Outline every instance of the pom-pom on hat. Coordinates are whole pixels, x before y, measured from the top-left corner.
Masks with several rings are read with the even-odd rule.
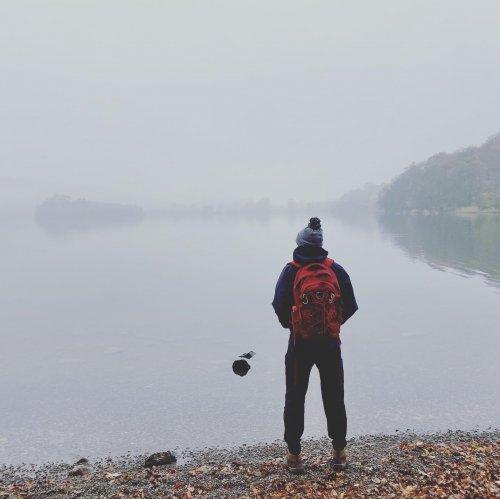
[[[301,230],[297,235],[296,242],[298,246],[317,246],[322,247],[323,241],[323,232],[321,227],[321,223],[320,218],[314,217],[310,219],[308,226]]]

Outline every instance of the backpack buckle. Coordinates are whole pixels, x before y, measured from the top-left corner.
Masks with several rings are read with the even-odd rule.
[[[332,302],[333,304],[334,298],[335,297],[333,292],[330,292],[329,297],[329,301],[330,305]]]
[[[304,304],[308,304],[309,300],[307,294],[303,294],[302,299],[302,303]]]

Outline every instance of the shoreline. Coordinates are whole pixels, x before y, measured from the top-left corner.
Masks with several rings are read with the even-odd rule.
[[[129,497],[153,498],[170,497],[284,497],[290,494],[315,497],[411,497],[432,492],[439,497],[500,496],[500,429],[483,431],[453,431],[424,434],[410,433],[367,435],[348,440],[348,470],[341,472],[332,472],[328,465],[332,445],[327,438],[303,440],[303,452],[306,457],[306,474],[297,476],[290,475],[284,467],[285,445],[282,441],[223,449],[218,448],[180,453],[176,464],[145,468],[143,463],[148,455],[120,456],[90,461],[84,474],[80,476],[67,476],[75,465],[58,462],[32,466],[26,465],[0,466],[0,498],[65,498],[69,497],[118,499]]]

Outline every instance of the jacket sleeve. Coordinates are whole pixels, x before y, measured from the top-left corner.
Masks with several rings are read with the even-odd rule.
[[[342,303],[343,307],[343,315],[342,324],[346,322],[358,309],[358,306],[354,294],[353,288],[348,274],[343,267],[336,263],[332,264],[332,270],[336,273],[337,279],[339,283]]]
[[[291,328],[291,310],[293,303],[293,284],[296,272],[296,269],[291,264],[287,264],[281,273],[276,284],[275,293],[272,305],[277,316],[283,328]]]

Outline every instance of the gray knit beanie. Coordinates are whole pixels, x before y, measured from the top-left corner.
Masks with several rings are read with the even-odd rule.
[[[309,245],[322,247],[323,241],[323,232],[321,226],[321,222],[319,218],[315,217],[310,219],[308,226],[301,230],[297,235],[296,242],[297,246],[307,246]]]

